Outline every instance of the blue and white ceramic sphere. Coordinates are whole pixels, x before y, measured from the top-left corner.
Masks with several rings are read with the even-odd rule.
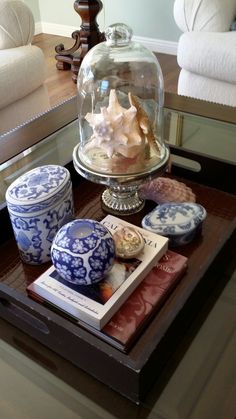
[[[53,239],[58,230],[66,223],[72,220],[74,212],[71,181],[69,171],[64,167],[57,165],[46,165],[35,168],[21,176],[12,183],[7,190],[6,195],[6,201],[13,229],[21,257],[24,262],[31,264],[40,264],[50,260],[50,250]]]
[[[113,237],[107,228],[97,221],[88,219],[77,219],[63,226],[56,235],[52,244],[51,253],[52,262],[60,276],[67,281],[79,285],[89,285],[100,281],[113,265],[115,254],[115,247]]]

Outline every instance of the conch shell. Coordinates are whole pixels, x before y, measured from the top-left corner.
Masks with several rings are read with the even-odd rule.
[[[146,155],[148,150],[149,151],[150,147],[153,147],[159,151],[159,148],[152,130],[150,122],[147,114],[142,107],[137,97],[129,93],[128,95],[130,104],[136,107],[137,111],[137,117],[139,125],[143,133],[146,137],[147,142],[146,149]]]
[[[149,139],[150,125],[148,117],[144,111],[141,111],[141,106],[136,98],[129,93],[128,96],[131,107],[128,109],[122,107],[119,102],[115,90],[111,89],[109,97],[109,103],[108,107],[101,107],[101,113],[97,114],[88,112],[85,118],[91,126],[94,132],[86,146],[87,150],[94,148],[102,148],[110,159],[116,152],[127,158],[134,158],[144,152],[146,143]]]
[[[161,204],[171,202],[175,202],[179,203],[186,202],[196,202],[196,197],[191,188],[187,187],[183,182],[175,181],[177,180],[161,177],[160,177],[144,184],[140,187],[139,194],[142,199],[146,199],[151,200],[157,203],[157,204]]]

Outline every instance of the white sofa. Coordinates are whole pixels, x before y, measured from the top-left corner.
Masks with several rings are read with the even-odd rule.
[[[36,115],[41,113],[50,107],[48,93],[44,83],[46,76],[46,66],[44,56],[41,49],[31,44],[34,33],[35,24],[33,16],[29,8],[22,1],[16,0],[0,0],[0,135],[9,130],[23,123]]]
[[[236,106],[236,31],[230,31],[230,27],[236,16],[236,0],[175,0],[174,7],[174,17],[177,24],[183,33],[180,37],[178,45],[177,61],[181,69],[178,84],[178,94],[232,106]]]

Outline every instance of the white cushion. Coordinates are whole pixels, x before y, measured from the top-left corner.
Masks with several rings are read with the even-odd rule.
[[[175,0],[174,7],[174,17],[177,24],[182,31],[217,31],[228,31],[233,20],[234,20],[236,13],[236,0]]]
[[[178,94],[212,102],[226,105],[236,107],[236,86],[229,83],[205,77],[197,74],[191,73],[185,70],[181,70],[179,78],[178,87]]]
[[[33,118],[44,112],[50,108],[48,93],[46,88],[43,84],[40,87],[33,91],[28,95],[19,100],[12,103],[4,108],[0,109],[0,133],[1,135],[6,132],[15,128],[20,125],[24,124]]]
[[[22,98],[43,84],[46,77],[46,70],[44,56],[42,50],[35,46],[29,45],[20,47],[2,50],[0,50],[0,109],[8,105],[13,102]]]
[[[4,49],[13,48],[31,43],[34,34],[35,26],[34,19],[31,11],[28,6],[21,1],[17,0],[0,0],[0,49]]]
[[[184,69],[199,75],[232,83],[236,83],[236,31],[231,31],[233,32],[217,33],[196,32],[184,33],[180,38],[178,48],[178,55],[177,57],[179,66]]]

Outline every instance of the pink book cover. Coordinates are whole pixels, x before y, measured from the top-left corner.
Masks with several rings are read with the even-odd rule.
[[[171,250],[167,250],[165,254],[161,258],[158,263],[148,274],[103,328],[99,330],[80,320],[75,322],[80,326],[121,351],[126,352],[130,349],[147,325],[162,306],[181,278],[187,268],[187,258]],[[36,293],[30,292],[31,297],[43,304],[64,315],[64,312],[49,303],[43,298],[39,297]],[[76,321],[71,316],[65,316],[72,321]]]
[[[101,333],[107,335],[112,345],[112,340],[117,341],[117,347],[122,350],[127,350],[134,341],[140,334],[146,324],[164,303],[170,293],[177,284],[187,267],[187,258],[173,251],[168,250],[165,255],[161,258],[159,262],[149,273],[142,282],[131,295],[111,319],[103,328]]]

